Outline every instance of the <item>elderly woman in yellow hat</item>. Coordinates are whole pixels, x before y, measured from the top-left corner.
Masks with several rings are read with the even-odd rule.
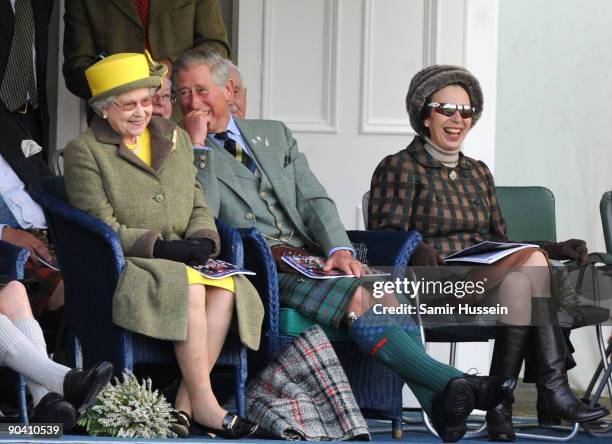
[[[183,379],[176,400],[178,415],[175,431],[183,437],[189,433],[192,420],[201,430],[232,439],[248,436],[255,432],[257,425],[223,410],[212,392],[209,373],[219,354],[229,329],[235,307],[241,341],[255,351],[259,346],[263,306],[256,291],[243,276],[212,281],[202,277],[185,264],[202,261],[218,254],[220,247],[212,213],[205,203],[202,190],[195,178],[192,144],[187,133],[168,120],[152,115],[152,95],[161,84],[164,67],[153,62],[147,54],[114,54],[92,65],[85,73],[92,93],[89,103],[96,113],[90,127],[65,147],[65,182],[70,203],[100,219],[117,232],[128,263],[116,289],[113,301],[113,321],[119,326],[146,336],[172,341]]]

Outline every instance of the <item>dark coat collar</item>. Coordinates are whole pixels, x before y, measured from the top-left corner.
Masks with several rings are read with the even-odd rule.
[[[131,163],[153,174],[157,173],[169,154],[175,148],[177,125],[171,121],[157,116],[152,116],[148,126],[151,136],[151,145],[152,157],[151,168],[147,165],[121,142],[121,137],[110,125],[106,120],[96,116],[91,123],[91,128],[97,141],[101,143],[114,145],[118,146],[118,154]]]
[[[424,145],[425,141],[421,137],[417,135],[408,146],[406,149],[409,154],[415,159],[415,161],[427,168],[439,168],[443,167],[443,164],[428,153]],[[459,156],[458,164],[456,168],[465,169],[467,170],[473,168],[475,160],[466,156],[460,151]]]

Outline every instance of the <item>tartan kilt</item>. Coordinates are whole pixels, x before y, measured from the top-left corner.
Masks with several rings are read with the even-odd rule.
[[[293,308],[303,314],[316,320],[322,324],[337,328],[341,328],[347,313],[347,307],[359,286],[371,289],[373,282],[379,279],[371,277],[365,278],[310,279],[296,273],[278,273],[279,285],[279,296],[281,305]]]
[[[50,299],[57,286],[60,284],[63,278],[61,272],[56,271],[43,265],[33,263],[30,259],[26,264],[25,269],[25,273],[26,279],[25,283],[28,291],[28,296],[33,315],[37,319],[40,317],[47,307]]]

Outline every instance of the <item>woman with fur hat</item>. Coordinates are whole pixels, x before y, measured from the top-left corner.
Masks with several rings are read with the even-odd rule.
[[[411,125],[417,134],[407,148],[382,160],[372,178],[368,213],[369,229],[418,230],[424,238],[411,259],[411,265],[433,267],[443,264],[442,257],[486,240],[507,241],[506,228],[496,197],[493,178],[485,163],[466,156],[461,152],[462,142],[479,119],[483,109],[483,96],[478,80],[465,68],[448,65],[435,65],[423,69],[414,76],[409,87],[406,103]],[[499,317],[490,374],[518,377],[525,354],[532,353],[538,391],[538,416],[540,423],[548,423],[563,419],[573,422],[590,421],[604,416],[609,412],[604,408],[589,407],[578,400],[568,385],[565,361],[570,354],[561,329],[552,320],[557,318],[552,300],[548,258],[586,260],[587,251],[585,242],[574,239],[560,243],[545,243],[540,247],[521,250],[476,273],[487,278],[486,291],[482,298],[472,302],[483,305],[500,304],[508,309],[508,314]],[[512,424],[512,397],[510,393],[501,404],[487,411],[488,432],[490,440],[515,441],[515,435]]]
[[[172,427],[179,436],[189,435],[191,423],[202,431],[233,439],[253,435],[258,425],[222,409],[212,391],[209,374],[219,355],[229,329],[235,308],[241,341],[251,349],[258,350],[263,312],[263,305],[254,287],[242,276],[213,280],[206,279],[186,264],[200,263],[220,252],[219,238],[211,211],[204,200],[201,187],[195,179],[192,145],[187,134],[169,120],[152,115],[152,95],[160,86],[165,67],[153,62],[147,54],[124,53],[106,57],[85,71],[92,95],[89,103],[97,114],[86,131],[68,144],[64,151],[66,191],[71,204],[103,221],[117,232],[127,263],[113,297],[113,322],[126,329],[143,335],[174,342],[174,350],[182,375],[182,381],[176,398],[177,420]]]

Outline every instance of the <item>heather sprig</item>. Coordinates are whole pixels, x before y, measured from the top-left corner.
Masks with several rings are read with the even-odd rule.
[[[146,379],[141,384],[130,371],[124,370],[121,383],[118,378],[114,378],[114,386],[111,382],[99,393],[96,403],[78,422],[91,435],[107,435],[120,437],[163,438],[176,436],[170,429],[170,425],[173,420],[173,412],[175,411],[162,394],[152,390],[152,384],[150,379]]]

